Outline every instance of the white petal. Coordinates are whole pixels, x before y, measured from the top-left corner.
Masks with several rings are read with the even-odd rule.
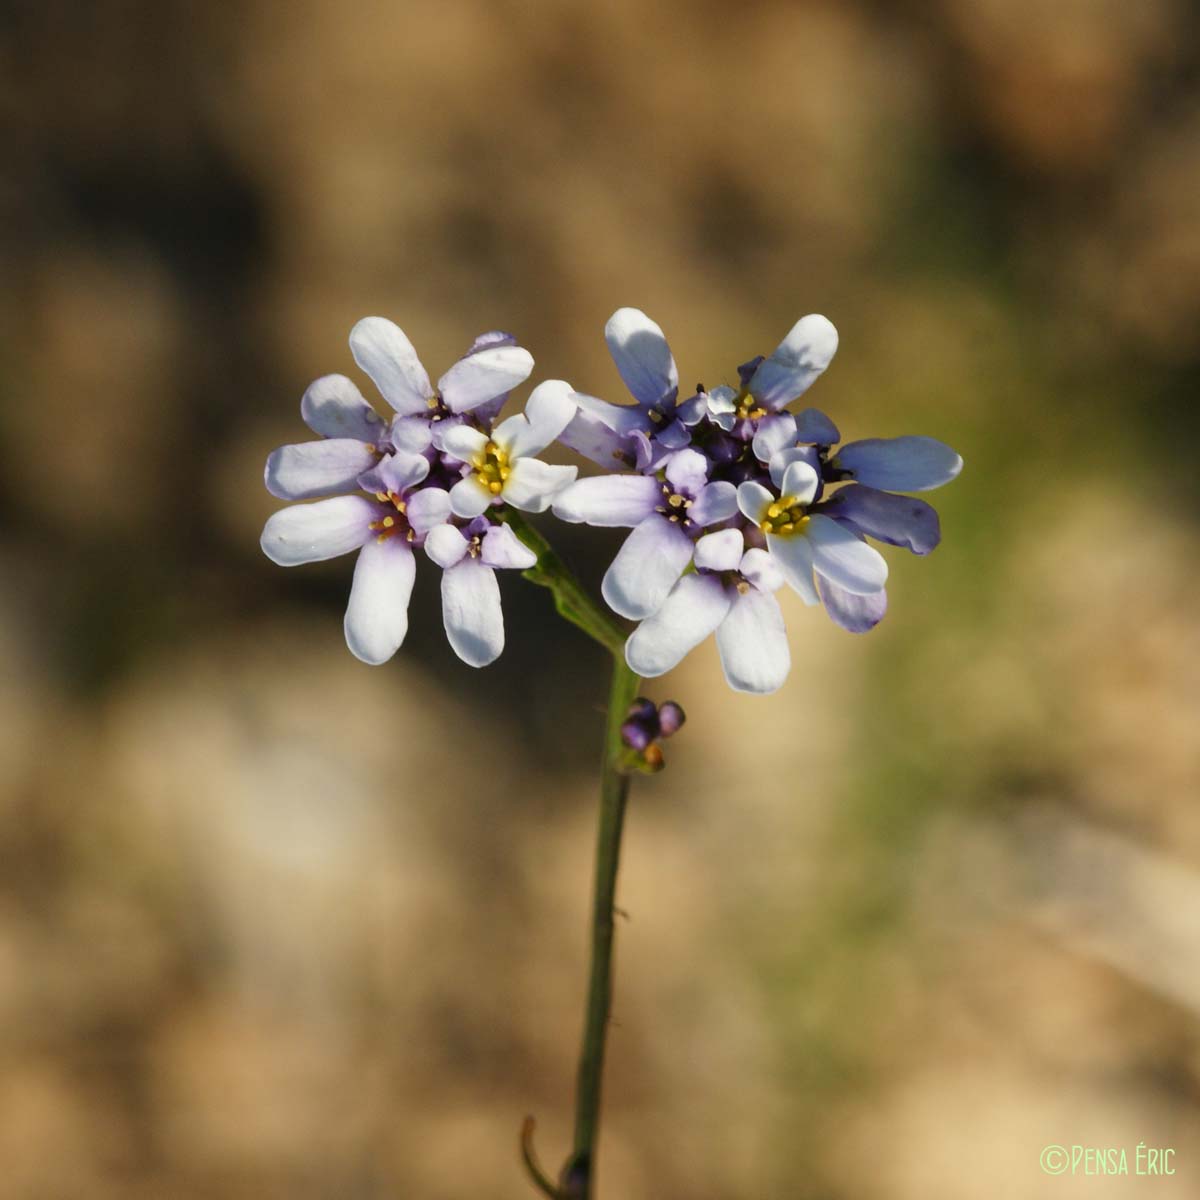
[[[888,566],[882,556],[839,522],[820,514],[815,514],[810,517],[806,532],[807,539],[812,543],[813,566],[821,575],[852,594],[869,595],[882,590],[887,580]]]
[[[401,415],[412,415],[425,411],[433,392],[428,376],[407,336],[392,321],[379,317],[367,317],[357,323],[350,333],[350,346],[356,362],[372,380],[386,401]]]
[[[777,488],[783,489],[784,476],[789,466],[797,462],[807,463],[813,470],[814,474],[819,478],[819,470],[820,460],[818,452],[813,445],[788,447],[776,452],[770,461],[769,468],[770,478]]]
[[[293,506],[273,514],[266,522],[260,544],[265,554],[279,565],[290,566],[329,559],[342,555],[364,544],[372,535],[369,525],[380,516],[380,506],[364,497],[355,495],[328,499],[309,504]]]
[[[907,436],[890,439],[867,439],[847,444],[840,449],[832,464],[848,471],[857,482],[886,491],[922,491],[939,487],[955,478],[961,471],[962,459],[953,449],[936,439],[918,436]]]
[[[403,451],[384,457],[372,470],[363,473],[359,478],[358,483],[362,490],[373,492],[393,492],[399,494],[425,479],[429,471],[429,462],[424,456]]]
[[[784,472],[781,487],[782,495],[803,505],[810,503],[817,490],[819,480],[816,472],[809,463],[802,461],[794,461],[788,464]]]
[[[737,500],[739,509],[748,520],[756,524],[761,522],[764,514],[769,505],[775,502],[776,497],[761,484],[751,481],[741,483],[737,490]]]
[[[730,596],[719,580],[711,576],[689,575],[679,581],[656,613],[642,622],[627,641],[625,653],[627,664],[642,677],[658,677],[673,668],[692,649],[697,646],[718,627],[730,609]]]
[[[575,481],[578,471],[576,467],[547,464],[535,458],[520,458],[513,463],[509,477],[504,484],[502,496],[505,502],[522,511],[540,513],[549,508],[556,495]]]
[[[641,522],[629,535],[603,578],[602,593],[609,606],[621,615],[637,620],[647,617],[659,608],[692,558],[693,543],[677,524],[658,514],[652,514]]]
[[[776,590],[784,584],[784,576],[779,565],[766,550],[756,547],[752,547],[746,550],[739,565],[739,573],[755,587],[761,591],[770,592]]]
[[[605,335],[608,346],[622,379],[633,396],[643,405],[654,406],[676,395],[678,388],[678,372],[666,340],[660,327],[641,311],[633,308],[621,308],[606,323]]]
[[[728,614],[717,630],[717,643],[726,680],[735,691],[767,695],[782,686],[790,670],[790,654],[783,617],[775,596],[753,589],[743,594],[735,594]]]
[[[734,516],[738,511],[737,490],[732,483],[725,481],[716,481],[706,485],[699,493],[688,513],[691,520],[702,526],[710,526]]]
[[[616,433],[626,435],[636,431],[649,431],[655,426],[642,408],[636,405],[616,405],[589,395],[576,392],[572,396],[580,411],[590,414]]]
[[[444,624],[448,639],[456,654],[469,665],[481,667],[493,662],[502,652],[504,645],[504,626],[499,589],[493,570],[476,559],[468,557],[443,573],[441,588]]]
[[[389,438],[395,450],[413,453],[422,453],[430,446],[432,439],[432,423],[423,416],[407,416],[396,415],[392,420],[389,433]]]
[[[449,498],[452,512],[459,517],[470,519],[480,515],[489,507],[495,497],[483,486],[475,475],[469,475],[458,482],[450,489]]]
[[[468,548],[467,539],[457,527],[447,524],[440,524],[433,528],[426,538],[424,548],[429,558],[444,569],[450,569],[466,556]]]
[[[415,573],[414,557],[407,543],[398,536],[382,540],[372,539],[365,544],[358,555],[349,602],[344,619],[345,637],[351,652],[362,661],[371,665],[382,664],[392,657],[403,642],[408,628],[408,609]]]
[[[555,497],[554,514],[564,521],[602,527],[632,527],[651,514],[662,499],[661,485],[654,478],[637,475],[612,475],[580,479]]]
[[[837,350],[838,337],[835,327],[825,317],[813,314],[799,320],[773,353],[760,364],[750,382],[749,391],[760,403],[771,409],[778,409],[803,393],[828,366]]]
[[[579,411],[560,435],[559,442],[603,467],[612,468],[614,463],[625,464],[625,448],[622,435],[618,434],[592,413]]]
[[[694,558],[696,568],[714,571],[729,571],[738,569],[743,555],[744,543],[741,530],[728,529],[703,536],[695,543]]]
[[[496,568],[519,569],[527,569],[536,565],[537,557],[514,533],[508,525],[497,525],[488,530],[483,537],[481,558],[485,565]]]
[[[512,459],[535,455],[558,438],[579,410],[570,398],[573,392],[569,384],[560,380],[547,380],[538,385],[531,394],[524,413],[513,416],[497,427],[492,440],[505,447]]]
[[[819,604],[819,597],[813,579],[813,548],[808,538],[802,535],[782,536],[768,534],[767,539],[769,553],[782,572],[785,580],[802,599],[809,606]]]
[[[376,464],[378,456],[370,445],[349,437],[316,441],[280,447],[268,457],[265,472],[266,488],[276,497],[288,500],[307,499],[339,492],[358,490],[357,478]]]
[[[361,441],[374,443],[386,433],[386,426],[382,419],[364,398],[356,385],[344,375],[332,374],[318,379],[309,386],[301,400],[301,414],[304,421],[315,433],[327,438],[354,438]]]
[[[523,347],[503,345],[470,354],[456,362],[439,380],[438,388],[448,408],[454,413],[462,413],[503,395],[525,380],[533,370],[534,359]]]
[[[784,412],[770,415],[760,420],[752,441],[752,448],[755,455],[761,462],[770,463],[775,454],[796,444],[796,418],[790,413]]]
[[[453,424],[443,421],[438,423],[433,438],[435,446],[441,451],[463,462],[469,462],[477,455],[482,454],[487,444],[488,438],[482,431],[465,424]]]
[[[423,534],[445,521],[450,516],[451,510],[449,493],[444,489],[436,487],[426,487],[412,495],[407,499],[406,515],[411,526],[417,534]]]

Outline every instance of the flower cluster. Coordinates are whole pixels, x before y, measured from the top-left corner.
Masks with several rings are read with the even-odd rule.
[[[504,648],[504,626],[495,569],[532,567],[535,557],[497,517],[504,505],[531,512],[544,512],[557,492],[575,480],[576,468],[544,464],[534,456],[557,439],[576,411],[567,382],[547,380],[532,391],[525,412],[495,423],[509,392],[532,374],[533,358],[510,334],[486,333],[433,385],[406,335],[390,321],[371,316],[357,323],[350,336],[351,353],[394,412],[390,419],[380,417],[349,378],[333,374],[314,381],[301,399],[301,418],[322,440],[281,447],[267,459],[265,479],[268,490],[282,500],[325,499],[280,510],[267,521],[260,544],[268,557],[283,567],[322,560],[359,550],[344,627],[348,646],[360,660],[373,665],[387,661],[405,640],[417,549],[440,566],[444,625],[451,646],[463,661],[478,668],[495,660]]]
[[[382,318],[366,318],[351,333],[352,354],[395,412],[386,422],[343,375],[321,378],[304,394],[301,416],[323,440],[277,449],[267,463],[267,487],[283,500],[327,499],[277,512],[267,523],[261,544],[271,559],[287,566],[360,550],[344,627],[349,648],[366,663],[384,662],[404,640],[417,548],[442,568],[443,621],[452,647],[471,666],[490,664],[503,649],[504,632],[495,568],[532,568],[536,557],[503,521],[508,509],[553,513],[564,521],[631,530],[603,578],[602,593],[611,610],[637,623],[624,648],[629,665],[639,676],[660,676],[714,633],[726,679],[735,690],[768,694],[781,686],[791,668],[786,632],[775,592],[785,584],[849,632],[869,631],[886,613],[887,564],[868,539],[927,555],[941,539],[937,512],[910,493],[934,489],[958,475],[963,460],[946,445],[927,436],[861,440],[843,444],[835,422],[819,410],[787,411],[830,364],[839,343],[833,324],[818,314],[801,318],[772,353],[736,368],[737,383],[680,397],[676,363],[660,327],[636,308],[615,312],[605,330],[609,350],[635,403],[616,406],[551,380],[533,389],[524,413],[496,423],[509,391],[531,375],[533,358],[506,333],[485,333],[433,387],[403,332]],[[549,465],[534,457],[555,439],[616,473],[576,480],[576,468]]]
[[[620,407],[577,394],[580,412],[563,433],[563,441],[597,462],[626,464],[632,472],[582,479],[558,494],[553,512],[566,521],[633,528],[603,579],[605,600],[620,614],[641,622],[627,643],[626,660],[640,676],[660,676],[714,632],[727,681],[736,690],[765,694],[781,686],[791,666],[782,614],[773,593],[786,582],[809,605],[822,604],[835,623],[855,633],[876,625],[886,611],[887,564],[867,537],[926,555],[941,538],[937,514],[926,502],[900,493],[933,489],[957,476],[963,461],[952,449],[928,437],[871,439],[843,444],[834,421],[818,410],[786,411],[830,364],[838,345],[836,329],[821,315],[803,317],[769,356],[755,358],[737,368],[739,385],[703,389],[680,401],[676,363],[660,327],[637,309],[621,309],[605,329],[609,350],[636,403]]]

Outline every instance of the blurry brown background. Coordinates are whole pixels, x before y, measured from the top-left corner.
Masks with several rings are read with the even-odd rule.
[[[770,700],[728,693],[710,644],[661,687],[690,711],[665,775],[637,786],[629,830],[601,1181],[607,1200],[909,1200],[1197,1195],[1200,1185],[1200,671],[1195,394],[1200,375],[1200,19],[1185,0],[853,0],[847,3],[274,3],[10,2],[0,9],[0,571],[0,1197],[26,1200],[524,1197],[514,1136],[529,1111],[549,1166],[566,1154],[581,994],[603,659],[553,618],[544,593],[506,578],[507,653],[478,675],[444,647],[433,570],[421,571],[408,647],[385,669],[361,667],[341,642],[349,560],[284,572],[260,556],[263,456],[304,435],[297,400],[313,376],[353,369],[345,336],[362,314],[392,316],[438,375],[484,328],[512,328],[537,357],[539,374],[620,399],[600,331],[618,305],[646,308],[670,336],[685,384],[720,382],[808,311],[826,312],[841,330],[841,354],[810,396],[852,437],[927,432],[962,450],[966,472],[938,496],[946,543],[923,562],[892,551],[892,613],[862,640],[792,604],[793,679]],[[1175,1178],[1048,1178],[1037,1162],[1051,1142],[1134,1147],[1175,1147]],[[556,528],[563,551],[594,581],[618,540],[603,531]]]

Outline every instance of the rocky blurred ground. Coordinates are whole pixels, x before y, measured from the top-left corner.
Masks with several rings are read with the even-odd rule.
[[[565,1149],[580,1000],[601,663],[523,584],[506,588],[510,650],[486,675],[468,672],[442,646],[433,580],[419,582],[409,647],[385,670],[360,667],[340,644],[346,563],[282,572],[259,556],[262,456],[300,433],[297,398],[312,376],[351,367],[345,334],[368,311],[393,316],[436,370],[494,324],[514,328],[548,375],[618,398],[599,331],[618,304],[643,306],[667,328],[686,382],[716,383],[812,309],[837,322],[843,349],[813,396],[851,436],[928,431],[961,448],[968,470],[939,500],[948,544],[926,562],[893,559],[893,612],[871,637],[856,641],[800,607],[789,613],[795,671],[789,689],[767,701],[731,696],[706,649],[666,684],[690,711],[665,774],[640,786],[631,819],[603,1170],[605,1195],[662,1200],[1194,1195],[1200,1181],[1198,1012],[1200,795],[1195,418],[1200,307],[1200,18],[1183,0],[963,0],[827,3],[202,3],[114,0],[90,5],[12,3],[0,17],[0,565],[0,1177],[4,1200],[526,1196],[513,1151],[521,1116],[535,1112],[545,1160]],[[1037,1165],[1044,1144],[1137,1145],[1176,1146],[1175,1178],[1050,1178]],[[565,529],[562,547],[594,579],[614,539]]]

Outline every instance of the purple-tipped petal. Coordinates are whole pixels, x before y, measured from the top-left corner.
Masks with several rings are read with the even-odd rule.
[[[474,667],[486,666],[495,660],[503,650],[505,638],[500,593],[493,569],[476,559],[466,557],[454,566],[443,572],[441,588],[444,626],[451,646],[462,661]]]
[[[725,481],[717,481],[707,484],[702,488],[688,511],[688,515],[692,522],[701,527],[707,527],[729,519],[737,514],[738,509],[737,490],[732,483]]]
[[[814,408],[808,408],[796,415],[796,442],[827,446],[831,446],[840,441],[840,432],[832,420],[824,413]]]
[[[620,615],[636,620],[647,617],[659,608],[692,558],[693,543],[677,524],[658,514],[652,514],[641,522],[628,537],[603,578],[602,593],[609,606]]]
[[[704,455],[694,449],[683,449],[673,454],[667,462],[665,470],[666,479],[675,491],[694,497],[703,489],[707,482],[708,463]]]
[[[717,631],[717,643],[724,674],[729,686],[736,691],[754,694],[769,694],[781,688],[790,670],[790,654],[783,617],[778,602],[773,595],[752,588],[744,593],[734,594],[729,612]]]
[[[537,561],[537,556],[515,535],[510,527],[505,525],[492,526],[483,536],[481,559],[485,565],[495,568],[524,570],[533,567]]]
[[[318,435],[329,438],[351,438],[375,444],[387,431],[383,420],[365,399],[356,385],[344,375],[332,374],[318,379],[309,386],[301,399],[301,415],[306,424]]]
[[[830,363],[837,349],[838,335],[833,325],[823,316],[812,314],[799,320],[772,354],[759,365],[749,384],[749,391],[764,407],[774,410],[782,407],[805,392]]]
[[[828,614],[837,625],[852,633],[866,633],[882,620],[887,608],[886,589],[869,595],[857,595],[846,591],[827,579],[818,577],[818,585],[821,599]]]
[[[661,501],[661,487],[656,479],[637,475],[609,475],[578,480],[556,496],[553,507],[556,517],[571,523],[584,523],[599,527],[633,527],[652,514]]]
[[[401,493],[425,479],[429,471],[429,462],[424,456],[406,452],[398,452],[384,458],[375,466],[361,475],[357,483],[363,490],[374,493]]]
[[[672,669],[690,651],[716,630],[729,611],[731,600],[727,591],[716,577],[692,574],[680,579],[658,610],[640,624],[627,641],[625,653],[627,663],[638,674],[645,677],[657,677]]]
[[[286,508],[272,515],[266,523],[260,541],[264,553],[279,566],[291,566],[335,558],[361,546],[373,535],[369,525],[383,515],[380,505],[361,496],[353,495],[333,498]]]
[[[839,489],[824,502],[820,509],[831,517],[851,524],[859,532],[889,544],[907,548],[917,555],[929,554],[940,542],[940,525],[937,513],[929,504],[915,497],[886,492],[858,484],[852,484]]]
[[[648,408],[662,405],[675,399],[678,389],[678,372],[665,337],[660,327],[644,313],[634,308],[621,308],[611,316],[605,327],[605,338],[620,375],[630,392],[640,404]]]
[[[344,631],[347,644],[354,656],[370,665],[379,665],[389,660],[403,643],[408,627],[408,607],[415,575],[414,555],[402,538],[392,537],[383,540],[371,539],[362,548],[357,559],[350,597],[344,620]]]
[[[267,491],[278,498],[288,500],[303,500],[357,489],[358,476],[373,467],[378,460],[378,455],[372,445],[350,438],[339,438],[316,441],[280,447],[268,456],[264,476]]]
[[[769,415],[760,420],[752,441],[753,452],[760,462],[770,463],[776,454],[795,445],[797,441],[795,417],[790,413],[783,412]]]
[[[424,412],[433,393],[429,378],[408,338],[401,329],[388,319],[368,316],[357,323],[350,333],[350,347],[356,362],[372,380],[386,401],[401,415],[413,415]]]
[[[906,436],[890,439],[865,439],[842,446],[830,464],[847,472],[855,481],[877,489],[902,492],[931,490],[953,480],[962,471],[962,459],[953,449],[936,439],[920,436]]]
[[[438,389],[447,407],[456,414],[470,411],[508,392],[528,378],[533,369],[534,360],[528,351],[519,346],[497,345],[467,355],[452,366],[438,381]]]

